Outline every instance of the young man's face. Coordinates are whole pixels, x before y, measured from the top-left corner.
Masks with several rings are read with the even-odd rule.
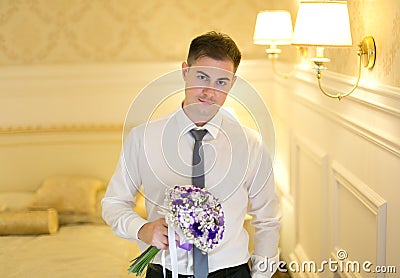
[[[182,73],[185,83],[185,99],[183,103],[183,108],[185,112],[194,123],[200,126],[203,125],[211,119],[215,115],[226,100],[227,94],[232,87],[236,79],[234,72],[234,62],[228,59],[224,60],[216,60],[206,56],[205,56],[198,59],[189,67],[185,61],[182,65]]]

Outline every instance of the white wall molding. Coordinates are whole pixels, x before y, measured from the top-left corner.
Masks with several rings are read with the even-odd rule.
[[[6,128],[0,127],[0,147],[28,145],[50,145],[87,144],[106,143],[119,144],[121,141],[123,128],[121,124],[93,124],[89,125],[85,124],[74,124],[70,125],[60,125],[44,126],[40,125],[36,126],[11,126]]]
[[[115,132],[117,131],[122,132],[122,124],[110,124],[106,123],[94,124],[87,124],[83,123],[81,124],[63,124],[47,126],[39,125],[29,125],[23,126],[19,125],[4,127],[0,127],[0,134],[5,134],[9,135],[14,134],[40,134],[47,133],[45,134],[64,133],[71,133],[104,132]]]
[[[272,93],[268,81],[259,84],[273,109],[273,117],[279,119],[277,129],[281,131],[292,130],[293,138],[280,140],[282,165],[287,165],[290,170],[290,185],[284,193],[290,197],[281,199],[285,201],[284,213],[293,217],[289,226],[296,235],[296,240],[292,239],[293,235],[284,231],[281,242],[290,242],[289,252],[284,255],[293,259],[313,259],[318,256],[318,248],[326,248],[320,244],[328,246],[321,257],[324,261],[330,258],[339,261],[335,253],[340,249],[345,249],[349,254],[349,260],[371,260],[375,266],[396,265],[398,261],[397,250],[395,244],[400,229],[396,221],[396,212],[399,206],[396,198],[398,191],[394,185],[399,175],[396,171],[400,156],[400,89],[362,80],[360,87],[350,96],[340,101],[326,97],[319,89],[313,70],[298,70],[295,76],[287,79],[273,77]],[[323,86],[330,91],[347,91],[354,83],[354,78],[334,73],[324,72]],[[328,183],[327,198],[321,204],[321,173],[317,163],[312,161],[313,154],[317,161],[326,153]],[[350,273],[328,273],[327,277],[365,277],[365,273],[356,274]],[[325,218],[327,222],[309,220],[304,217],[299,220],[299,214]],[[303,174],[300,186],[300,198],[296,192],[298,188],[297,175],[299,171]],[[321,223],[326,223],[328,235],[321,237]],[[298,168],[296,151],[301,155],[303,167]],[[321,215],[312,211],[323,211],[326,204],[327,212]],[[293,207],[285,200],[293,199]],[[280,132],[287,137],[289,132]],[[305,230],[304,225],[313,227]],[[299,204],[303,211],[299,213]],[[305,277],[299,274],[294,276]]]
[[[326,97],[319,89],[314,75],[310,69],[310,72],[300,71],[296,74],[296,78],[302,82],[302,88],[298,88],[300,84],[286,83],[289,81],[280,79],[278,82],[284,86],[288,87],[287,92],[293,95],[297,101],[333,122],[368,141],[397,156],[400,157],[400,89],[382,85],[366,86],[362,86],[357,90],[357,94],[352,95],[340,101]],[[351,82],[349,78],[343,75],[330,73],[332,74],[324,75],[330,88],[334,87],[338,90],[342,89]],[[358,113],[352,112],[355,108]]]
[[[279,83],[283,89],[276,93],[293,95],[297,101],[318,113],[324,117],[344,127],[351,132],[378,146],[387,151],[400,157],[400,88],[389,86],[382,84],[361,80],[360,84],[354,93],[340,101],[326,97],[319,89],[313,69],[304,69],[297,67],[294,75],[287,79],[281,78],[273,74],[270,63],[262,60],[257,68],[257,62],[251,61],[242,69],[243,76],[255,76],[250,80],[258,82],[264,77],[264,82],[269,82],[268,80]],[[327,71],[326,71],[323,77],[323,85],[327,90],[337,92],[347,92],[354,84],[354,77]],[[277,66],[284,71],[289,71],[296,67],[294,65],[277,61]]]
[[[346,190],[358,200],[365,208],[370,213],[376,218],[376,227],[368,227],[376,230],[377,237],[376,240],[376,265],[382,266],[386,265],[386,242],[387,228],[386,224],[387,218],[387,202],[377,193],[364,183],[338,162],[334,161],[332,163],[332,171],[333,179],[331,200],[332,206],[332,225],[333,229],[332,240],[333,252],[337,252],[337,250],[343,247],[339,241],[338,236],[338,230],[340,226],[339,219],[339,189],[342,188]],[[379,275],[376,277],[385,277]],[[332,252],[332,256],[336,254]],[[372,244],[369,241],[368,244]]]
[[[175,71],[180,71],[182,61],[174,62],[141,62],[118,64],[73,64],[22,66],[9,66],[0,69],[0,97],[6,97],[15,96],[30,90],[36,87],[35,93],[51,91],[55,94],[62,89],[75,88],[81,88],[75,93],[82,93],[88,88],[102,88],[107,89],[135,84],[145,86],[154,80],[162,76]],[[263,60],[243,60],[240,65],[237,74],[244,79],[255,81],[264,81],[269,78],[273,78],[270,74],[271,68],[271,62],[267,59]],[[288,67],[285,63],[284,67]],[[10,91],[13,93],[11,96]]]
[[[297,100],[304,105],[333,122],[334,122],[366,140],[399,157],[400,157],[400,141],[396,140],[396,138],[391,139],[381,135],[381,134],[374,132],[367,128],[345,117],[331,109],[321,106],[313,102],[311,102],[302,97],[297,96]],[[400,124],[400,118],[399,120],[399,126]]]
[[[71,93],[82,94],[82,92],[91,93],[87,89],[95,88],[102,89],[107,89],[108,93],[110,89],[135,84],[146,85],[155,79],[172,71],[180,69],[180,63],[176,62],[150,63],[139,62],[137,63],[115,64],[77,64],[30,66],[9,66],[0,69],[0,97],[12,97],[32,91],[36,95],[47,94],[49,91],[55,94],[66,89],[75,89],[70,91]],[[96,94],[105,90],[98,90],[93,92]],[[118,90],[114,90],[113,93],[118,93]]]
[[[346,97],[346,100],[356,102],[374,109],[377,109],[386,113],[391,114],[397,117],[400,117],[400,88],[380,84],[361,79],[358,87],[353,93]],[[325,88],[329,91],[343,93],[349,91],[354,84],[356,78],[333,72],[327,71],[323,73],[321,81],[323,88]],[[307,83],[314,85],[319,92],[316,76],[312,69],[304,70],[299,69],[296,74],[296,78]]]
[[[309,200],[301,200],[299,195],[300,185],[299,175],[301,166],[306,167],[306,165],[301,165],[299,159],[302,154],[306,157],[311,160],[320,171],[320,179],[315,186],[321,190],[319,195],[314,192],[309,192],[309,198],[312,199],[321,200],[321,216],[328,212],[327,198],[328,200],[328,168],[329,158],[327,152],[322,149],[315,144],[313,144],[298,134],[293,134],[291,139],[292,143],[291,152],[291,191],[293,195],[295,213],[294,217],[295,237],[295,246],[303,246],[301,249],[304,254],[308,257],[308,250],[305,249],[303,244],[299,235],[300,225],[304,226],[305,223],[300,223],[300,217],[299,212],[303,210],[299,206],[307,204]],[[314,228],[321,230],[321,242],[314,242],[321,248],[318,252],[318,258],[314,259],[321,259],[328,254],[328,240],[327,219],[322,217],[315,219],[319,226]],[[313,215],[309,215],[310,219],[314,217]]]
[[[71,87],[102,87],[119,86],[133,83],[140,83],[146,85],[154,79],[173,71],[180,70],[181,61],[174,62],[156,62],[146,63],[142,62],[119,64],[77,64],[21,66],[8,66],[0,69],[0,96],[11,96],[6,92],[24,90],[28,87],[34,86],[44,89],[60,89],[60,85]],[[312,85],[317,88],[317,81],[312,69],[303,69],[297,65],[278,61],[276,66],[286,72],[295,69],[295,74],[289,78],[285,79],[275,76],[272,71],[271,61],[266,58],[261,60],[243,60],[238,70],[238,75],[253,81],[265,81],[272,78],[280,82],[291,82],[291,79],[297,79]],[[400,116],[400,88],[385,85],[371,82],[362,79],[359,86],[354,93],[347,97],[348,100],[359,102],[394,115]],[[322,81],[327,89],[344,92],[353,85],[354,77],[332,72],[325,71]]]
[[[311,261],[308,257],[301,244],[297,244],[293,252],[289,255],[290,261],[288,267],[289,270],[292,276],[298,278],[317,278],[320,276],[315,272],[311,271],[307,271],[309,266],[309,264]],[[316,269],[318,269],[320,265],[316,264]],[[294,269],[298,267],[300,268],[298,269]]]
[[[321,174],[326,178],[327,178],[327,169],[328,157],[327,152],[322,149],[316,145],[311,143],[306,139],[302,136],[296,133],[292,133],[291,138],[292,145],[291,156],[291,168],[293,171],[291,172],[292,182],[290,191],[292,199],[296,199],[296,187],[298,175],[298,160],[299,152],[303,152],[310,158],[319,166],[321,167]],[[326,179],[323,181],[327,182],[327,179]],[[324,185],[327,187],[327,184]]]

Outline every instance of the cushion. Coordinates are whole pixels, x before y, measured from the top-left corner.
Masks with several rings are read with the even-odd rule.
[[[106,190],[105,188],[99,190],[96,195],[95,209],[95,213],[93,214],[81,213],[59,213],[59,219],[60,225],[77,224],[84,223],[105,224],[105,222],[102,218],[102,212],[101,201],[104,196]]]
[[[103,224],[105,223],[102,218],[97,217],[97,216],[92,214],[76,213],[59,213],[59,222],[60,226],[72,224],[83,224],[87,223],[98,224]]]
[[[0,195],[0,212],[9,211],[19,211],[26,210],[29,205],[31,202],[34,193],[32,192],[1,192]]]
[[[105,223],[103,219],[102,218],[102,207],[101,202],[106,192],[106,188],[99,190],[97,194],[96,201],[96,210],[95,215],[98,220],[100,220],[100,222]]]
[[[31,211],[9,212],[4,212],[0,213],[0,235],[26,235],[49,234],[53,234],[57,232],[59,226],[58,219],[58,215],[56,209],[49,209],[41,211]]]
[[[97,192],[102,188],[104,188],[104,183],[100,180],[95,178],[81,177],[51,177],[44,180],[40,188],[34,193],[33,200],[30,206],[32,208],[55,208],[60,214],[65,213],[90,214],[94,215],[96,212],[96,204]]]

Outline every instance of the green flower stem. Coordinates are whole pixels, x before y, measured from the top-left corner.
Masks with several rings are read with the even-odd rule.
[[[128,273],[134,273],[138,276],[141,276],[144,271],[147,267],[148,265],[154,258],[160,250],[153,246],[149,246],[146,250],[137,257],[131,261],[132,263],[130,267],[128,269]]]

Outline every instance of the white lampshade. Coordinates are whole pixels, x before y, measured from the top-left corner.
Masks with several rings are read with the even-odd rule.
[[[318,1],[301,1],[299,7],[293,35],[293,45],[314,46],[320,46],[324,47],[335,46],[351,46],[352,42],[348,10],[347,5],[347,1],[328,1],[320,0]]]
[[[258,13],[257,18],[254,34],[253,40],[254,44],[265,45],[287,45],[291,44],[292,38],[292,23],[290,14],[288,11],[276,10],[268,10],[266,11],[262,11]]]

